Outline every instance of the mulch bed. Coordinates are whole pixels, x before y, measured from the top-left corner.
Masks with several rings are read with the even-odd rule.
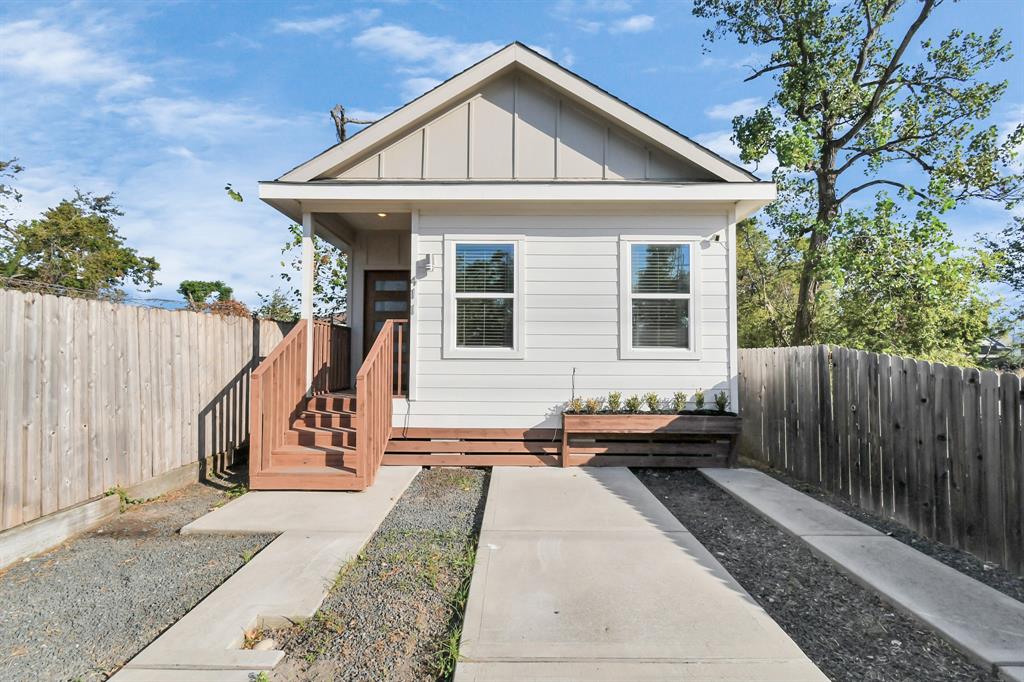
[[[752,464],[757,468],[798,490],[815,498],[897,540],[1019,601],[1024,602],[1024,576],[1015,575],[993,563],[985,561],[967,552],[921,535],[903,525],[894,519],[882,517],[862,509],[850,502],[835,496],[810,484],[804,483],[783,472]]]
[[[208,484],[194,484],[144,504],[130,506],[121,515],[90,532],[69,541],[55,549],[12,566],[0,578],[0,680],[104,680],[181,617],[274,538],[270,535],[223,536],[179,535],[177,530],[227,499],[225,492],[232,482],[216,480]]]
[[[826,675],[836,682],[890,681],[894,682],[993,681],[998,678],[970,662],[948,643],[916,621],[893,609],[870,591],[852,582],[827,562],[816,557],[803,545],[692,470],[639,469],[635,473],[686,527],[699,540],[803,650]]]
[[[448,679],[454,670],[464,607],[473,566],[488,477],[484,469],[436,468],[422,471],[395,505],[363,552],[340,573],[336,584],[314,617],[293,627],[267,633],[288,656],[271,675],[272,680],[332,681],[337,680],[425,680]]]

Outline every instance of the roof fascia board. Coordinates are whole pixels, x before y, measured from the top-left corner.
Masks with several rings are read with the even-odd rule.
[[[688,202],[733,201],[771,202],[777,197],[776,185],[769,182],[733,182],[680,184],[666,183],[642,183],[616,184],[605,182],[583,183],[478,183],[443,183],[417,182],[401,184],[388,183],[292,183],[275,181],[259,183],[259,197],[274,206],[283,200],[299,201],[320,200],[355,202],[404,202],[427,203],[462,201],[517,201],[521,202],[572,201],[594,202],[645,201]]]

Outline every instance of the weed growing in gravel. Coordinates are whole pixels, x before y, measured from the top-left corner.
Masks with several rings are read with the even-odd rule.
[[[253,682],[269,682],[269,677],[265,671],[261,671],[253,677]]]
[[[117,495],[119,499],[119,509],[120,513],[124,513],[130,505],[142,504],[149,501],[154,498],[130,498],[126,491],[121,485],[116,485],[105,491],[104,496],[110,496]]]
[[[241,557],[244,563],[248,563],[252,559],[255,554],[255,550],[247,550],[242,553]]]
[[[464,491],[468,491],[472,488],[474,480],[472,477],[464,474],[460,474],[451,478],[451,484],[456,487]]]
[[[253,647],[265,638],[266,632],[263,628],[257,627],[248,630],[243,633],[243,649],[253,649]]]
[[[462,628],[458,627],[451,631],[443,646],[436,654],[436,666],[435,671],[438,679],[443,680],[448,680],[453,674],[457,663],[459,659],[459,650]]]
[[[249,488],[244,484],[236,484],[224,492],[223,497],[212,506],[216,508],[222,507],[230,501],[239,497],[247,493]]]
[[[442,646],[435,654],[435,673],[438,680],[450,680],[460,656],[459,652],[464,614],[469,592],[472,573],[476,560],[478,538],[474,536],[468,543],[464,551],[453,559],[453,565],[463,576],[458,588],[453,596],[450,604],[451,614],[449,622],[450,630],[447,638],[442,641]]]

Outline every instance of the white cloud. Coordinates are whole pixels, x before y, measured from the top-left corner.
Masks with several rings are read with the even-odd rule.
[[[727,120],[731,121],[736,116],[740,115],[749,116],[758,109],[764,106],[764,101],[760,98],[745,98],[728,103],[715,105],[705,110],[705,115],[712,119]]]
[[[139,89],[151,84],[152,79],[109,49],[100,50],[87,44],[85,35],[36,19],[0,24],[0,43],[4,72],[43,83],[74,88],[92,86],[100,88],[101,94],[111,95]]]
[[[402,96],[407,99],[415,97],[434,87],[443,80],[463,70],[500,49],[503,45],[490,41],[466,43],[442,36],[431,36],[397,25],[387,24],[368,28],[353,39],[353,45],[362,50],[394,61],[398,64],[397,71],[410,75],[402,82]]]
[[[749,164],[742,163],[740,159],[740,151],[737,145],[731,140],[732,132],[727,130],[720,130],[696,135],[693,139],[699,144],[727,159],[752,171],[756,170],[762,171],[762,175],[775,169],[778,165],[778,159],[771,153],[759,163]]]
[[[302,20],[278,20],[274,22],[274,31],[281,33],[317,34],[336,31],[342,28],[348,21],[347,16],[342,14]]]
[[[650,15],[639,14],[613,22],[609,28],[609,32],[614,33],[642,33],[653,29],[655,25],[655,18]]]
[[[257,107],[231,102],[216,102],[197,97],[174,98],[154,96],[106,107],[106,112],[124,115],[132,127],[145,130],[166,138],[183,139],[201,139],[209,143],[225,137],[233,137],[285,123],[282,119],[262,113]]]
[[[356,47],[389,58],[426,73],[450,76],[481,60],[501,48],[501,44],[489,41],[468,43],[459,42],[449,37],[431,36],[397,25],[388,24],[367,28],[352,41]]]
[[[401,95],[404,100],[408,101],[416,98],[440,84],[440,80],[429,77],[416,77],[403,80]]]

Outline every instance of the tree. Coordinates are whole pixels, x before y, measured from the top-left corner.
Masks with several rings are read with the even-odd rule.
[[[23,172],[24,168],[18,164],[16,158],[5,160],[0,160],[0,236],[5,236],[10,228],[10,223],[12,218],[10,209],[7,202],[12,201],[18,204],[22,199],[22,194],[9,182],[16,178],[17,174]]]
[[[114,218],[123,215],[110,195],[97,196],[76,190],[76,198],[62,201],[56,206],[44,212],[41,218],[25,222],[5,221],[0,249],[0,273],[12,279],[31,281],[47,285],[87,290],[110,296],[119,296],[123,293],[120,288],[129,282],[145,291],[158,284],[154,276],[160,265],[151,257],[139,256],[135,249],[127,247],[113,222]]]
[[[1024,320],[1024,264],[1024,220],[1024,216],[1015,216],[1009,224],[994,238],[988,237],[983,239],[987,249],[991,249],[999,258],[997,268],[999,279],[1011,289],[1020,297],[1019,308],[1012,313],[1020,320]]]
[[[742,221],[737,225],[737,314],[739,322],[738,336],[739,346],[747,348],[785,346],[791,337],[793,316],[799,279],[795,248],[786,242],[772,239],[759,225],[756,218]]]
[[[997,260],[987,251],[958,252],[950,231],[940,223],[928,225],[901,217],[896,203],[883,195],[869,218],[858,212],[846,212],[836,228],[831,249],[823,260],[823,269],[829,272],[829,315],[820,334],[826,342],[841,343],[869,351],[898,354],[964,364],[972,363],[978,341],[990,333],[996,303],[985,297],[981,284],[994,280]]]
[[[208,304],[211,296],[216,295],[216,301],[225,302],[232,299],[233,289],[221,281],[183,280],[176,291],[184,297],[190,308],[197,309]]]
[[[922,59],[913,60],[911,47],[942,0],[924,0],[911,6],[900,0],[850,0],[842,4],[821,0],[695,0],[693,13],[714,23],[704,36],[710,42],[730,35],[742,44],[771,47],[769,59],[746,80],[771,77],[777,87],[768,104],[749,116],[737,116],[733,121],[734,137],[744,162],[760,161],[773,153],[780,163],[775,176],[812,208],[803,220],[769,225],[791,243],[800,243],[800,274],[790,342],[797,345],[813,340],[817,297],[825,284],[823,265],[845,205],[865,191],[885,186],[897,187],[902,201],[916,203],[916,220],[925,226],[936,227],[935,217],[970,199],[987,199],[1012,208],[1024,195],[1024,178],[1011,167],[1024,136],[1024,124],[1003,138],[994,125],[980,126],[1007,88],[1006,82],[988,83],[977,77],[989,67],[1013,56],[998,29],[986,37],[956,29],[940,40],[920,39]]]
[[[345,313],[347,304],[347,256],[324,240],[315,236],[313,240],[314,250],[313,262],[314,270],[314,285],[313,298],[314,316],[323,318]],[[289,237],[282,249],[283,259],[280,264],[285,270],[279,275],[290,287],[300,275],[302,268],[302,241],[303,227],[293,223],[289,228]],[[297,286],[282,294],[284,301],[294,309],[298,309],[301,299],[301,291]],[[274,297],[273,293],[269,296],[259,294],[261,301],[265,304]]]
[[[267,295],[260,293],[257,294],[261,302],[260,307],[256,310],[256,314],[259,318],[272,320],[282,322],[295,322],[299,317],[298,312],[286,293],[279,289],[275,289],[271,294]]]

